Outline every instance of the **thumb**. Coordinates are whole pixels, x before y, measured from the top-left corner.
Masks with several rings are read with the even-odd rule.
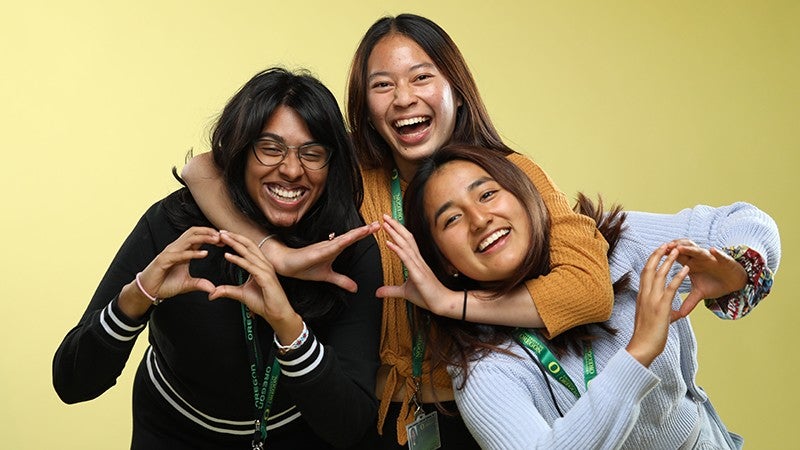
[[[347,291],[353,293],[357,292],[358,287],[356,283],[350,278],[344,275],[333,272],[327,277],[326,281]]]
[[[683,318],[689,315],[703,298],[702,294],[696,289],[692,289],[683,302],[678,310],[671,313],[670,322]]]
[[[238,287],[227,285],[223,285],[214,287],[209,293],[209,300],[215,300],[220,298],[225,297],[241,301],[241,297],[236,294],[242,290]]]
[[[403,298],[404,296],[404,290],[402,286],[380,286],[376,291],[376,297],[381,298],[394,298],[392,297]]]
[[[203,278],[193,278],[189,280],[189,284],[190,290],[195,291],[201,291],[211,293],[215,290],[216,286],[208,280]]]

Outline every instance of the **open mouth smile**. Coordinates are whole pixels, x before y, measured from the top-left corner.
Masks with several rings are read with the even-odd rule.
[[[510,232],[510,228],[506,228],[495,231],[491,234],[482,241],[481,241],[476,249],[476,251],[480,253],[483,252],[504,236],[508,235]]]
[[[277,185],[268,185],[267,190],[272,197],[279,201],[286,202],[295,202],[299,200],[306,194],[307,190],[304,188],[287,189]]]
[[[410,118],[398,120],[393,123],[393,125],[399,134],[404,135],[408,135],[416,133],[428,127],[431,121],[430,116],[419,116]]]

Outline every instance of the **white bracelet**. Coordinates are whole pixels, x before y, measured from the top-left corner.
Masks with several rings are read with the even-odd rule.
[[[261,240],[258,244],[258,248],[260,249],[266,241],[276,236],[274,235],[276,234],[269,234]]]
[[[297,349],[301,347],[306,341],[308,337],[309,333],[308,328],[303,320],[303,328],[300,334],[292,343],[287,346],[282,345],[278,339],[277,334],[274,335],[274,342],[278,349],[279,353],[283,354],[289,351]]]

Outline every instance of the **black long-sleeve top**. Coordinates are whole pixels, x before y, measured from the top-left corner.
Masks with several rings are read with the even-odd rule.
[[[167,218],[163,200],[152,206],[141,218],[116,255],[77,326],[68,333],[55,354],[52,379],[59,397],[68,404],[94,399],[113,386],[125,366],[138,335],[149,325],[149,346],[139,366],[133,389],[133,448],[250,448],[255,418],[253,387],[240,303],[231,299],[208,300],[206,292],[194,292],[178,295],[154,307],[139,321],[126,317],[118,307],[118,294],[152,259],[185,230],[176,229]],[[375,377],[379,362],[378,352],[381,303],[373,294],[382,281],[379,254],[373,237],[355,243],[350,263],[343,272],[359,284],[358,294],[346,294],[343,307],[333,318],[306,322],[311,334],[303,346],[278,357],[282,370],[267,426],[267,448],[308,448],[345,447],[356,443],[376,421]],[[207,278],[215,284],[238,284],[233,273],[224,269],[223,249],[208,246],[209,256],[189,264],[193,276]],[[263,353],[274,352],[273,332],[266,321],[256,317],[256,332]]]

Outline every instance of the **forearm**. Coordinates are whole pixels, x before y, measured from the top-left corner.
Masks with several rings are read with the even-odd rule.
[[[380,363],[378,353],[379,349],[382,302],[373,295],[382,280],[377,247],[373,241],[363,241],[356,244],[358,247],[347,275],[357,281],[360,288],[357,293],[348,294],[344,310],[327,328],[324,338],[325,347],[319,346],[324,355],[316,371],[300,378],[292,378],[290,382],[296,393],[297,404],[303,411],[303,415],[315,432],[333,444],[339,446],[353,445],[371,427],[375,426],[378,400],[374,397],[376,373]],[[346,405],[347,410],[342,414],[342,405]],[[310,356],[307,360],[316,360]]]
[[[720,317],[735,318],[745,315],[769,292],[772,274],[778,269],[781,253],[781,248],[777,225],[767,214],[752,205],[745,203],[737,203],[717,208],[701,205],[686,209],[674,214],[660,214],[641,212],[627,212],[626,231],[623,235],[624,241],[631,241],[632,245],[639,248],[650,249],[675,239],[687,239],[703,249],[714,248],[719,250],[744,245],[757,252],[761,275],[749,280],[744,289],[744,296],[740,296],[734,304],[723,298],[721,302],[714,301],[708,304]],[[616,278],[627,272],[640,273],[644,255],[633,258],[615,252],[612,261],[612,271]],[[681,292],[688,293],[693,286],[686,280],[681,288]],[[640,261],[631,266],[625,263],[626,258]],[[676,266],[671,272],[678,271]]]
[[[548,274],[526,282],[526,286],[536,306],[551,338],[568,329],[581,324],[605,321],[609,318],[613,304],[613,291],[606,253],[608,244],[597,229],[594,220],[586,216],[571,213],[552,216],[551,245],[551,269]]]
[[[221,230],[228,230],[243,235],[256,242],[260,242],[268,233],[248,218],[235,206],[230,197],[221,174],[214,164],[210,153],[203,153],[192,158],[183,168],[181,175],[195,200],[202,212],[214,226]]]
[[[483,291],[466,291],[466,306],[464,302],[464,291],[448,291],[443,299],[432,303],[433,313],[444,317],[478,323],[529,328],[540,328],[544,326],[528,290],[524,285],[520,285],[504,296],[497,298],[492,298],[490,293]]]
[[[359,441],[369,427],[374,426],[377,412],[377,401],[372,393],[365,390],[344,372],[332,346],[324,346],[312,334],[303,346],[295,352],[279,357],[281,372],[287,390],[292,396],[304,419],[315,433],[331,444],[337,447],[347,447]],[[346,409],[342,410],[344,404]]]
[[[598,230],[593,219],[574,212],[566,198],[542,169],[526,157],[508,157],[526,173],[540,193],[551,219],[550,253],[551,265],[549,274],[526,282],[528,290],[547,329],[545,334],[551,337],[580,324],[605,321],[610,317],[613,301],[613,292],[607,256],[608,244]]]
[[[132,320],[124,315],[115,302],[111,302],[104,308],[85,318],[81,323],[68,333],[56,352],[53,361],[53,385],[61,400],[69,404],[90,400],[99,396],[115,384],[129,357],[136,338],[145,329],[145,322]]]
[[[120,248],[98,286],[78,324],[67,334],[56,352],[53,362],[53,384],[60,398],[68,404],[93,399],[115,384],[128,359],[137,337],[144,329],[149,316],[150,301],[137,297],[134,279],[137,272],[144,268],[160,250],[154,230],[170,229],[157,212],[159,208],[157,203],[141,218]],[[121,295],[139,306],[133,310],[123,311]],[[171,240],[173,232],[169,232],[164,241]]]

